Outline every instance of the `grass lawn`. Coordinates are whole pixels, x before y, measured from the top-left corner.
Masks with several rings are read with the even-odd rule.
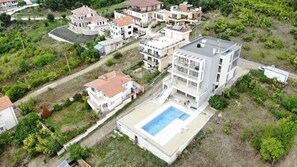
[[[109,135],[102,141],[92,148],[92,153],[91,158],[88,158],[87,161],[89,163],[93,166],[116,167],[122,167],[126,166],[133,167],[159,167],[166,166],[166,163],[153,155],[147,151],[140,148],[127,138],[113,135]]]
[[[121,3],[112,5],[107,7],[103,7],[99,9],[97,9],[97,14],[98,14],[105,17],[110,18],[112,18],[113,14],[115,9],[117,9],[125,7],[124,2]]]
[[[30,7],[32,8],[27,8],[16,13],[12,16],[17,18],[20,17],[32,17],[30,18],[37,17],[45,17],[50,13],[54,14],[55,17],[61,17],[62,14],[65,14],[67,16],[71,14],[70,10],[62,11],[64,12],[57,11],[53,11],[50,9],[38,7]]]
[[[95,123],[97,119],[96,114],[90,109],[84,109],[83,107],[84,103],[80,102],[75,102],[70,105],[71,106],[65,107],[64,107],[61,111],[53,112],[53,114],[48,118],[44,120],[44,122],[50,129],[56,131],[54,132],[62,135],[66,135],[63,137],[67,137],[63,140],[69,139],[68,140],[81,133],[77,133],[80,132],[89,127]]]

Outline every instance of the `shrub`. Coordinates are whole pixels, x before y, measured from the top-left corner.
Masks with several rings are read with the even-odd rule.
[[[292,112],[295,112],[297,115],[297,109],[296,111],[297,107],[297,95],[295,95],[291,97],[284,97],[281,102],[281,105],[288,110]]]
[[[62,110],[62,106],[58,104],[54,104],[53,106],[53,110],[54,112],[57,111],[61,111]]]
[[[19,107],[21,111],[22,116],[23,115],[26,115],[32,112],[35,112],[35,108],[36,100],[31,98],[29,101],[25,102],[20,104]]]
[[[82,95],[79,93],[75,94],[73,97],[74,101],[81,101],[82,99]]]
[[[122,53],[118,52],[113,55],[113,56],[115,59],[119,59],[123,56]]]
[[[241,134],[240,139],[240,140],[244,142],[245,141],[251,137],[252,133],[250,130],[246,130]]]
[[[261,147],[260,149],[260,153],[265,160],[274,161],[280,159],[284,154],[285,152],[282,143],[276,139],[271,137],[272,138],[266,138],[262,139]]]
[[[20,63],[18,68],[20,72],[24,72],[28,71],[29,67],[29,65],[26,61],[22,60]]]
[[[51,13],[50,12],[47,16],[47,19],[51,22],[53,22],[55,20],[55,16]]]
[[[269,39],[267,40],[266,40],[265,44],[265,48],[270,49],[271,49],[275,48],[280,49],[284,47],[283,41],[280,39]]]
[[[68,150],[70,153],[70,159],[72,160],[76,160],[88,158],[90,155],[90,151],[86,148],[82,148],[79,144],[75,143],[77,144],[72,144],[71,147],[70,145]]]
[[[249,89],[249,84],[251,81],[251,77],[249,75],[245,75],[241,77],[240,77],[237,81],[235,85],[235,89],[236,88],[238,92],[243,93],[247,92]]]
[[[48,54],[46,54],[39,56],[38,56],[33,59],[33,65],[37,67],[40,67],[51,63],[55,60],[55,56],[52,54],[46,53]]]
[[[105,64],[109,67],[110,67],[114,64],[115,64],[113,61],[113,59],[110,59],[106,61]]]
[[[63,108],[65,106],[66,107],[70,106],[72,103],[68,97],[67,99],[65,99],[63,103]]]
[[[249,35],[244,35],[242,38],[244,41],[249,42],[253,40],[253,35],[251,34],[247,34]]]
[[[62,14],[61,16],[64,20],[66,18],[66,14]]]
[[[14,102],[25,95],[29,90],[29,88],[22,84],[15,84],[11,86],[10,86],[6,92],[5,90],[5,94],[9,97],[12,102]]]
[[[87,100],[84,100],[84,108],[87,109],[91,109],[91,107],[88,103]]]
[[[215,95],[211,97],[210,97],[209,101],[208,101],[211,107],[212,107],[218,110],[222,110],[226,108],[228,105],[228,101],[221,95]]]
[[[232,133],[231,129],[232,131],[231,126],[231,124],[230,123],[226,123],[225,125],[224,123],[223,131],[225,134],[230,135]]]

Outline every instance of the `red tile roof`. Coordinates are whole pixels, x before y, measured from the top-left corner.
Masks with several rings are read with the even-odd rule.
[[[0,0],[0,3],[11,2],[16,2],[18,0]]]
[[[108,21],[108,19],[101,16],[91,16],[93,17],[89,17],[85,18],[85,21],[95,22],[99,22],[106,21],[104,22]]]
[[[83,6],[81,7],[71,11],[73,14],[80,15],[86,15],[90,13],[96,13],[96,11],[92,9],[87,6]]]
[[[120,26],[124,26],[128,25],[133,24],[133,18],[130,16],[124,16],[120,18],[117,18],[113,19],[113,22]]]
[[[10,100],[7,96],[3,96],[5,97],[1,97],[0,100],[0,111],[12,106],[13,106],[12,102]]]
[[[155,0],[130,0],[124,3],[131,6],[143,7],[150,6],[154,6],[160,4],[162,4],[162,2]]]
[[[86,84],[85,85],[85,86],[93,88],[99,91],[102,91],[106,96],[111,97],[125,90],[126,89],[122,86],[126,83],[133,80],[132,79],[130,76],[124,74],[120,71],[114,71],[109,73],[108,73],[101,76],[97,79]]]

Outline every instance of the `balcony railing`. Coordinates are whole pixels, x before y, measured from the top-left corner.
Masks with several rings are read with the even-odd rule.
[[[174,43],[164,47],[160,48],[155,47],[151,45],[148,45],[147,42],[149,40],[141,41],[140,44],[154,49],[159,50],[163,50],[171,47],[175,45],[180,43],[181,42],[185,40],[186,39],[181,39],[183,40],[180,40]]]
[[[151,65],[152,66],[156,66],[156,68],[159,64],[160,63],[156,62],[146,59],[143,60],[145,61]]]
[[[148,55],[158,59],[161,59],[167,57],[167,54],[160,56],[162,55],[155,54],[148,52],[143,49],[139,51],[141,52],[140,53]]]

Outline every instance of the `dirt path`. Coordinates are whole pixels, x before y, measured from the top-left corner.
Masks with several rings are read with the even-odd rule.
[[[102,58],[97,62],[80,71],[65,77],[57,80],[53,82],[46,84],[41,88],[37,90],[35,90],[31,92],[21,99],[20,99],[13,104],[18,105],[23,102],[27,101],[31,98],[39,95],[62,84],[67,82],[71,80],[87,73],[97,68],[103,64],[105,63],[105,61],[111,58],[112,58],[112,54],[108,54],[110,55],[105,56]],[[139,42],[137,42],[132,44],[118,50],[118,52],[124,52],[131,49],[139,46]]]

